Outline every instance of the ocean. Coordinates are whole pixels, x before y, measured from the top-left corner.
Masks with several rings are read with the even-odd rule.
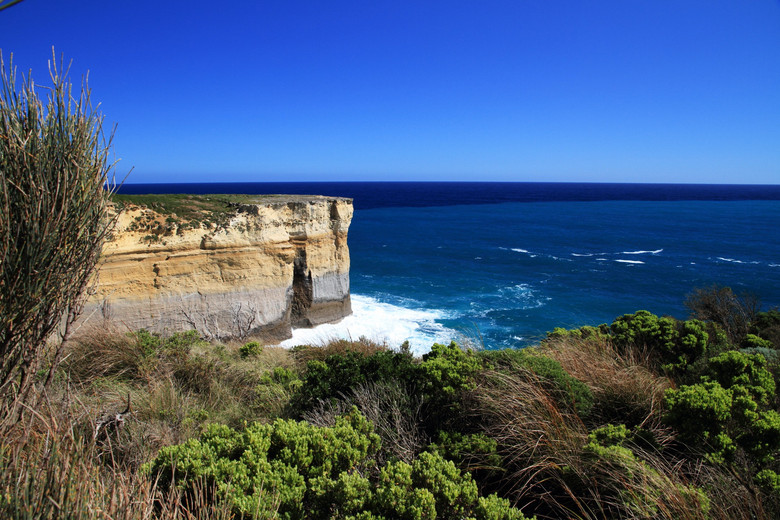
[[[285,344],[320,343],[336,337],[366,337],[395,347],[408,340],[416,353],[426,352],[434,342],[456,341],[490,349],[524,347],[538,342],[549,330],[612,322],[615,317],[642,309],[661,315],[686,318],[685,297],[695,289],[719,285],[758,297],[764,308],[780,307],[780,186],[557,183],[260,183],[124,184],[122,193],[264,193],[313,194],[353,197],[355,212],[349,234],[353,315],[336,324],[297,330]]]

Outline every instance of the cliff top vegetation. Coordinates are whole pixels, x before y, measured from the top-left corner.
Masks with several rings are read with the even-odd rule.
[[[319,195],[252,194],[144,194],[134,195],[113,193],[110,200],[120,209],[136,207],[145,207],[164,215],[175,215],[184,220],[196,219],[206,213],[235,213],[237,207],[244,205],[276,203],[302,202],[330,198]]]
[[[121,518],[176,518],[186,512],[211,511],[195,518],[473,518],[696,519],[775,518],[780,508],[780,420],[778,411],[777,311],[756,312],[743,334],[729,339],[722,320],[677,320],[638,310],[597,327],[553,331],[536,348],[483,351],[437,344],[424,357],[414,358],[403,345],[394,348],[363,339],[284,349],[251,341],[244,344],[209,343],[194,331],[168,336],[95,327],[71,342],[44,409],[26,418],[27,443],[0,460],[0,488],[8,490],[0,511],[11,513],[39,504],[49,507],[46,495],[68,489],[68,499],[116,510],[122,504],[134,509]],[[60,473],[48,470],[54,463],[77,469]],[[52,438],[58,439],[60,449],[52,456]]]
[[[191,228],[223,227],[236,213],[258,204],[278,204],[301,203],[326,199],[351,200],[337,197],[327,197],[319,195],[247,194],[150,194],[132,195],[113,193],[110,199],[117,211],[129,211],[141,209],[152,210],[135,215],[129,231],[148,232],[147,239],[153,241],[160,237]]]

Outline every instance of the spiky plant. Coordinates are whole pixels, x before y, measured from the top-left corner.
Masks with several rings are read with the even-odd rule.
[[[7,70],[0,54],[0,74],[2,81],[0,96],[0,399],[14,397],[24,400],[40,367],[46,341],[58,332],[60,348],[56,348],[45,383],[49,383],[61,358],[62,344],[66,342],[84,301],[105,239],[113,223],[108,216],[108,183],[115,164],[109,159],[112,137],[103,133],[103,118],[92,104],[86,78],[75,95],[62,59],[57,63],[54,53],[49,65],[52,86],[46,88],[43,99],[30,74],[23,78],[17,91],[17,76],[12,60]]]

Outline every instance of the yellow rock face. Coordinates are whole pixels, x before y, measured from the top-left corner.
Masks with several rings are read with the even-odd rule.
[[[146,231],[133,230],[133,223],[142,212],[146,218],[165,222],[165,217],[145,208],[134,208],[121,214],[111,240],[106,243],[98,274],[97,290],[82,313],[82,320],[89,322],[106,319],[121,323],[133,330],[141,328],[167,333],[196,328],[204,337],[222,339],[252,335],[271,340],[290,338],[292,327],[312,326],[338,320],[351,313],[349,290],[349,258],[347,235],[353,212],[351,199],[310,196],[277,196],[256,204],[238,204],[226,224],[207,228],[173,229],[169,235],[150,237]]]

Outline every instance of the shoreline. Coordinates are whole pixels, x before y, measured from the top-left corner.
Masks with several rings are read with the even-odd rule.
[[[465,337],[463,333],[445,326],[438,322],[444,315],[444,311],[408,308],[379,301],[375,298],[352,293],[352,313],[335,323],[325,323],[312,328],[294,328],[292,332],[293,336],[274,345],[288,349],[301,344],[323,345],[331,340],[339,339],[356,340],[361,337],[386,345],[392,349],[398,349],[404,341],[409,341],[412,352],[417,356],[429,352],[433,343],[447,343],[454,341],[461,343]]]

